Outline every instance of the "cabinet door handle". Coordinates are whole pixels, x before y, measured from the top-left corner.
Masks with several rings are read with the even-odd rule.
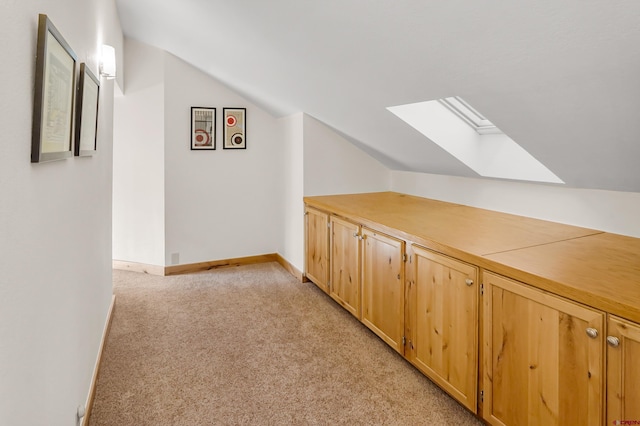
[[[614,336],[607,336],[607,343],[612,347],[618,347],[620,343],[620,339]]]
[[[598,336],[598,330],[594,328],[587,328],[586,330],[586,334],[591,338],[597,338]]]
[[[353,235],[353,237],[358,238],[359,236],[357,232],[354,232]]]
[[[473,280],[468,278],[465,281],[465,282],[467,286],[472,286],[473,284]]]

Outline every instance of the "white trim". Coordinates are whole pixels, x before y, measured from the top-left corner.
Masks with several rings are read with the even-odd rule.
[[[487,134],[502,134],[501,130],[497,128],[494,124],[476,110],[459,96],[454,96],[441,99],[438,99],[439,102],[460,118],[480,135]]]

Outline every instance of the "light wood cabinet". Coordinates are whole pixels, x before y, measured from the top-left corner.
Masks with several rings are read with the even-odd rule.
[[[309,207],[305,207],[305,245],[306,243],[305,272],[306,276],[320,288],[328,294],[329,268],[329,215],[321,211]]]
[[[307,276],[321,287],[325,281],[330,296],[360,320],[434,382],[478,416],[495,425],[599,425],[640,420],[640,293],[640,239],[500,213],[397,193],[387,192],[306,197]],[[323,231],[329,222],[329,233]]]
[[[497,425],[602,425],[604,417],[604,327],[604,314],[558,297],[486,271],[483,275],[484,291],[483,302],[483,375],[482,386],[484,393],[483,416],[489,423]]]
[[[388,344],[401,354],[404,354],[404,304],[405,300],[404,279],[404,267],[405,245],[404,241],[385,235],[373,230],[363,227],[361,231],[362,239],[362,322]]]
[[[331,215],[330,219],[331,239],[330,243],[331,251],[329,295],[357,318],[361,318],[360,300],[361,296],[360,289],[360,232],[360,226],[352,222]]]
[[[617,421],[628,420],[640,421],[640,325],[612,316],[608,320],[607,353],[607,424],[616,424]]]
[[[410,327],[408,355],[409,360],[419,369],[471,411],[476,412],[477,404],[478,344],[478,308],[479,286],[477,282],[478,268],[468,264],[414,245],[408,267],[409,293],[408,315]]]

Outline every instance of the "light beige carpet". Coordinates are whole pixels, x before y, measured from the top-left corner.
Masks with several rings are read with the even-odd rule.
[[[474,425],[482,423],[434,385],[365,327],[311,283],[299,283],[275,262],[222,269],[198,274],[164,277],[114,270],[115,312],[101,367],[90,425],[281,425],[298,424],[323,425],[338,424],[361,425]]]

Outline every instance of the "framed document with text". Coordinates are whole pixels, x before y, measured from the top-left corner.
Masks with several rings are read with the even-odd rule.
[[[77,57],[68,44],[46,15],[40,13],[39,18],[37,42],[34,105],[32,129],[32,145],[31,162],[35,163],[63,159],[72,156],[75,79]]]

